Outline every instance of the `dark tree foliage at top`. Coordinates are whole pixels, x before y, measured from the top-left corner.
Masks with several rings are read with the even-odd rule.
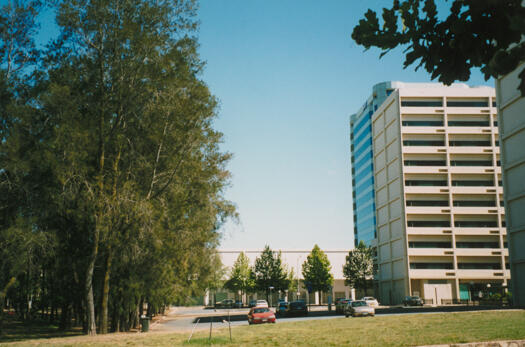
[[[525,41],[521,39],[525,32],[525,9],[522,5],[522,0],[454,0],[449,2],[450,10],[448,14],[439,13],[434,0],[394,0],[391,8],[382,8],[382,24],[376,13],[369,9],[353,30],[352,38],[367,49],[374,47],[381,49],[381,57],[398,46],[404,46],[406,55],[404,68],[417,62],[416,70],[421,67],[431,74],[431,79],[437,79],[446,84],[450,84],[456,80],[468,81],[472,68],[480,68],[486,79],[506,74],[516,69],[519,64],[525,60]],[[521,82],[519,89],[525,96],[525,68],[520,74]]]

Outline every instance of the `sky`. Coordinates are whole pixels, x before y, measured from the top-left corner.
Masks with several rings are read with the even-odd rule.
[[[234,154],[228,167],[232,174],[231,185],[224,195],[236,204],[240,217],[239,223],[228,223],[223,229],[224,234],[220,249],[259,249],[267,244],[274,249],[312,249],[315,243],[323,249],[349,249],[353,247],[353,225],[349,127],[349,116],[357,111],[371,93],[373,85],[382,81],[431,82],[428,73],[421,68],[417,73],[412,66],[403,71],[404,57],[400,48],[379,59],[379,50],[372,49],[366,52],[351,39],[351,31],[369,7],[375,10],[391,5],[391,1],[332,0],[328,1],[295,0],[203,0],[199,9],[200,29],[200,56],[207,62],[203,79],[221,102],[216,128],[224,133],[223,149]],[[470,85],[493,85],[493,81],[485,82],[480,72],[471,75]]]
[[[392,4],[391,0],[327,0],[201,0],[198,13],[200,54],[206,65],[202,78],[220,102],[219,116],[214,126],[224,134],[223,150],[234,154],[228,168],[233,176],[224,196],[236,204],[240,217],[238,222],[229,222],[222,229],[221,249],[262,249],[266,244],[275,249],[312,249],[315,243],[323,249],[349,249],[353,247],[353,223],[349,127],[349,116],[358,110],[371,93],[373,84],[390,80],[410,82],[431,82],[425,70],[414,71],[414,67],[402,69],[404,57],[400,48],[379,59],[379,51],[375,49],[365,51],[350,38],[353,28],[369,8],[377,11]],[[37,39],[41,44],[58,35],[53,13],[49,10],[41,16],[42,29]],[[468,83],[472,85],[494,85],[494,81],[485,82],[481,74],[476,71]]]

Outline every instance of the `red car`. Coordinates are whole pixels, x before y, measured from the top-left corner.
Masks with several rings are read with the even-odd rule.
[[[274,312],[269,309],[270,308],[264,307],[253,307],[255,308],[251,308],[248,314],[248,322],[251,326],[251,324],[274,323],[276,322],[276,318]]]

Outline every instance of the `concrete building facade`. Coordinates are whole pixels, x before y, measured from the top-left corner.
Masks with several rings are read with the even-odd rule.
[[[471,88],[461,83],[448,87],[439,84],[421,84],[394,82],[381,83],[389,95],[371,115],[372,147],[376,228],[376,238],[371,244],[376,250],[378,296],[383,303],[400,304],[405,295],[420,295],[427,303],[442,304],[462,300],[472,300],[489,293],[503,292],[510,277],[508,258],[503,193],[501,179],[497,117],[494,89],[487,87]]]
[[[522,63],[516,70],[505,76],[500,77],[496,82],[498,105],[499,124],[502,168],[505,208],[507,212],[507,228],[509,243],[509,257],[512,284],[510,288],[513,294],[513,301],[516,306],[525,307],[525,113],[525,99],[517,89],[520,83],[519,73],[525,68],[525,63]]]

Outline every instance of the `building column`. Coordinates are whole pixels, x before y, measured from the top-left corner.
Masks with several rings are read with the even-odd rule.
[[[317,290],[315,293],[315,305],[319,305],[319,293]]]

